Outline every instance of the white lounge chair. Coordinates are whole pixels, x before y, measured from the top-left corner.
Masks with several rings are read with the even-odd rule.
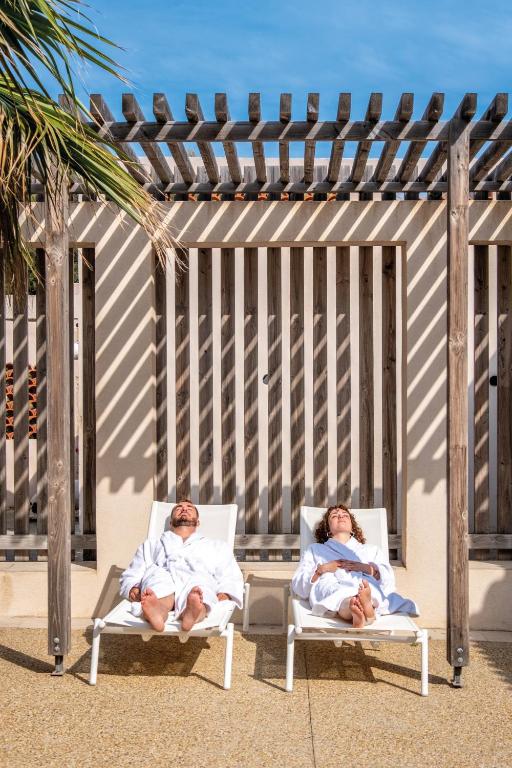
[[[294,644],[295,640],[329,640],[339,647],[343,641],[368,641],[372,643],[389,642],[406,643],[421,646],[421,696],[428,696],[428,632],[424,629],[420,629],[408,615],[396,613],[379,617],[371,625],[358,629],[338,618],[325,616],[319,617],[313,615],[308,601],[300,599],[290,591],[290,600],[293,623],[288,625],[287,642],[286,691],[293,691]],[[368,543],[378,546],[389,556],[386,509],[380,508],[374,509],[352,509],[365,534]],[[315,541],[314,530],[325,509],[313,507],[301,507],[300,528],[301,553]]]
[[[173,612],[170,613],[163,632],[155,632],[145,620],[134,615],[131,610],[131,603],[125,599],[114,608],[103,618],[95,618],[94,623],[89,684],[96,685],[100,640],[101,633],[120,634],[132,634],[141,635],[144,640],[149,640],[154,635],[163,635],[178,636],[181,642],[185,642],[191,637],[206,637],[219,636],[226,639],[223,687],[227,690],[231,685],[234,625],[230,620],[236,606],[233,601],[228,600],[217,603],[205,619],[195,625],[189,633],[183,633],[180,622],[176,620]],[[237,515],[237,505],[197,505],[201,522],[200,531],[208,537],[225,541],[233,548]],[[169,526],[170,515],[174,505],[155,501],[152,505],[148,529],[148,537],[158,538]]]

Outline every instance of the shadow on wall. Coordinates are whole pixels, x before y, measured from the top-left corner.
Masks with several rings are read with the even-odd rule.
[[[502,610],[509,618],[508,623],[504,615],[503,625],[510,624],[510,616],[512,609],[510,597],[510,584],[509,571],[504,568],[502,578],[490,586],[486,594],[483,609],[470,615],[470,627],[483,630],[488,629],[496,630],[496,608]],[[488,642],[480,641],[473,644],[484,657],[490,667],[501,680],[512,686],[512,642]]]

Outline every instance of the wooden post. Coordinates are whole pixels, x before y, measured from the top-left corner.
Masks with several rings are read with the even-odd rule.
[[[71,410],[72,400],[72,338],[70,334],[69,255],[69,239],[67,230],[68,208],[67,188],[61,174],[54,170],[51,184],[47,190],[45,206],[46,238],[47,341],[47,365],[48,387],[47,417],[48,423],[48,653],[55,656],[55,674],[63,674],[63,657],[70,651],[71,615],[71,519],[73,508],[74,484]]]
[[[94,249],[84,249],[82,255],[81,275],[82,305],[81,353],[82,399],[82,445],[83,487],[83,529],[80,533],[93,534],[96,530],[96,444],[95,351],[95,253]],[[84,560],[96,560],[96,552],[92,550],[84,550]]]
[[[454,669],[453,686],[461,687],[461,668],[469,664],[468,573],[468,496],[467,492],[468,458],[467,340],[468,264],[469,141],[468,121],[456,117],[451,121],[448,148],[447,252],[448,352],[448,440],[447,475],[448,480],[447,583],[447,659]]]

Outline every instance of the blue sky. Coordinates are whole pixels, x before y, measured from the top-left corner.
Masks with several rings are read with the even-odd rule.
[[[89,91],[103,93],[114,113],[120,117],[121,92],[132,89],[150,119],[152,92],[166,92],[176,119],[184,119],[185,92],[198,92],[207,119],[213,119],[214,92],[227,92],[232,118],[246,120],[248,92],[261,91],[263,119],[277,119],[280,92],[292,92],[292,117],[304,120],[307,91],[320,92],[320,119],[334,119],[339,91],[352,91],[352,116],[363,118],[371,91],[384,92],[383,117],[392,119],[401,91],[412,91],[415,95],[414,117],[420,117],[433,90],[445,92],[445,117],[453,112],[466,90],[478,92],[479,111],[483,111],[497,91],[510,91],[512,20],[512,0],[401,0],[344,2],[340,0],[261,0],[251,4],[235,0],[206,1],[154,0],[149,4],[127,0],[89,0],[89,14],[101,32],[125,48],[116,55],[134,86],[129,88],[98,71],[82,68],[78,74]]]

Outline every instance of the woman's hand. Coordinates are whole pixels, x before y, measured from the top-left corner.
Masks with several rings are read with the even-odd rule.
[[[380,573],[377,567],[371,563],[364,563],[359,561],[347,560],[342,559],[338,561],[339,567],[349,572],[355,571],[357,572],[361,572],[374,578],[380,581]]]
[[[319,564],[316,569],[313,575],[312,582],[316,581],[320,576],[326,573],[334,573],[339,567],[339,561],[335,560],[325,563]]]
[[[135,586],[130,589],[129,596],[129,600],[132,602],[136,602],[134,601],[140,602],[141,598],[141,591],[139,586]]]

